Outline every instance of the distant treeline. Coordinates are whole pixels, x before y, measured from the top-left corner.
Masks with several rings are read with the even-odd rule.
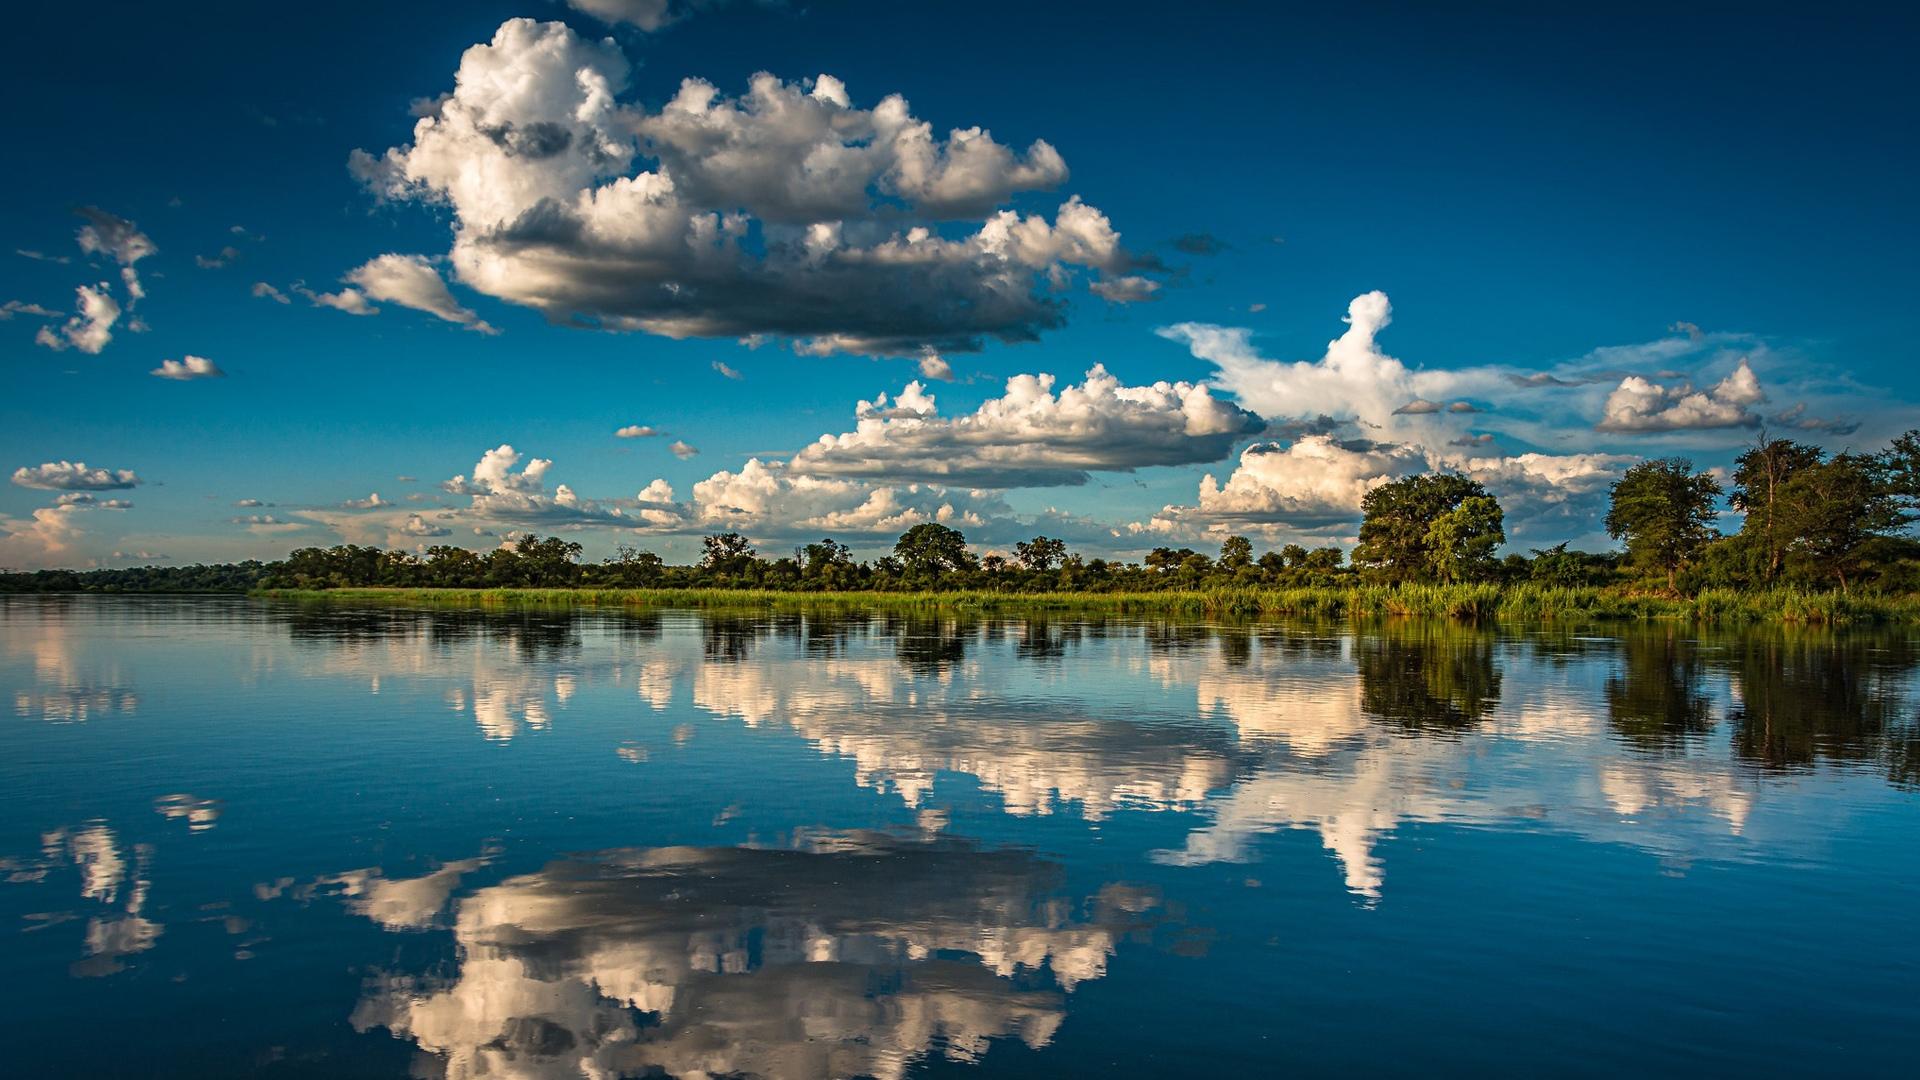
[[[1690,595],[1706,589],[1857,588],[1893,593],[1920,592],[1920,542],[1911,534],[1920,513],[1920,434],[1909,431],[1880,453],[1828,455],[1815,446],[1763,437],[1737,459],[1728,488],[1681,457],[1646,461],[1631,467],[1613,487],[1604,528],[1624,546],[1623,552],[1581,552],[1561,546],[1503,555],[1505,509],[1478,481],[1447,471],[1407,477],[1375,487],[1363,500],[1363,519],[1353,551],[1293,544],[1259,553],[1246,536],[1227,535],[1216,553],[1158,546],[1137,563],[1082,557],[1061,540],[1040,536],[1015,544],[1007,555],[975,552],[959,530],[930,521],[903,532],[887,556],[859,562],[844,543],[827,538],[770,558],[739,532],[706,536],[700,563],[670,566],[657,554],[624,545],[601,563],[581,563],[582,545],[558,536],[527,536],[485,553],[443,544],[418,553],[355,545],[299,549],[280,562],[0,574],[0,592],[242,592],[255,589],[408,588],[623,588],[818,591],[1144,592],[1233,588],[1323,588],[1362,585],[1521,583],[1561,587],[1621,587]],[[1715,528],[1721,496],[1746,517],[1739,531],[1724,536]]]

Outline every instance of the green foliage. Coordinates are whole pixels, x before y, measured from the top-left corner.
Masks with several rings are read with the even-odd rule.
[[[45,570],[26,572],[0,572],[0,594],[17,593],[89,592],[96,593],[239,593],[262,587],[270,572],[272,565],[252,560],[239,563],[171,567],[154,565],[81,571]]]
[[[1894,439],[1882,458],[1889,493],[1897,502],[1905,515],[1920,514],[1920,429],[1911,429]]]
[[[1891,534],[1905,524],[1879,460],[1845,453],[1826,462],[1803,467],[1782,485],[1775,514],[1779,526],[1791,539],[1787,554],[1807,577],[1833,576],[1843,592],[1848,591],[1850,579],[1857,579],[1864,567],[1871,542]]]
[[[1626,541],[1628,559],[1635,564],[1664,573],[1670,590],[1676,588],[1678,572],[1697,557],[1717,535],[1713,527],[1720,486],[1710,475],[1694,473],[1691,461],[1680,457],[1645,461],[1633,466],[1612,488],[1611,506],[1604,522],[1609,535]]]
[[[1478,495],[1463,499],[1455,508],[1436,517],[1429,526],[1425,540],[1428,567],[1436,579],[1449,584],[1490,578],[1495,575],[1497,567],[1493,554],[1496,548],[1505,541],[1503,525],[1504,515],[1497,501],[1490,496]]]
[[[540,587],[570,586],[579,582],[581,569],[577,561],[583,549],[581,544],[558,537],[539,538],[530,535],[521,538],[514,544],[513,553],[519,557],[512,573],[500,575]],[[504,565],[506,560],[497,558],[502,554],[503,548],[491,554],[498,564]]]
[[[618,546],[615,556],[608,560],[606,576],[609,583],[628,588],[642,588],[656,586],[662,578],[665,568],[664,560],[657,554],[636,549],[629,545],[623,544]]]
[[[1492,550],[1504,541],[1501,509],[1478,482],[1450,472],[1411,476],[1376,487],[1365,496],[1362,505],[1364,516],[1352,562],[1371,579],[1386,582],[1413,582],[1436,576],[1448,581],[1470,580],[1489,574]],[[1435,544],[1444,545],[1437,554]]]
[[[1030,540],[1014,544],[1014,557],[1027,571],[1048,572],[1065,561],[1067,554],[1067,546],[1063,541],[1042,536],[1037,536]]]
[[[943,573],[960,570],[971,565],[972,558],[968,551],[963,533],[933,521],[914,526],[901,536],[894,547],[895,556],[900,560],[910,578],[918,580],[936,579]]]
[[[1203,616],[1340,618],[1443,618],[1466,622],[1501,621],[1532,622],[1673,621],[1722,625],[1773,623],[1812,625],[1889,622],[1920,623],[1920,598],[1781,589],[1762,592],[1707,590],[1690,599],[1609,589],[1481,584],[1458,585],[1351,584],[1343,587],[1261,588],[1226,587],[1191,590],[1020,593],[977,589],[811,592],[782,589],[676,588],[658,589],[416,589],[264,590],[265,595],[287,598],[326,595],[348,600],[473,604],[546,604],[591,606],[797,608],[844,605],[867,609],[938,608],[973,611],[1059,610]]]
[[[1795,474],[1820,462],[1824,454],[1819,448],[1786,440],[1766,440],[1737,457],[1728,504],[1746,516],[1740,535],[1748,542],[1740,549],[1751,560],[1757,555],[1759,564],[1754,568],[1760,580],[1770,583],[1778,579],[1791,533],[1781,522],[1778,507],[1780,492]]]
[[[724,577],[738,577],[746,574],[754,562],[757,554],[748,539],[739,533],[729,532],[704,537],[701,567],[711,573]]]
[[[1534,549],[1528,567],[1527,580],[1540,585],[1566,587],[1595,586],[1608,583],[1617,576],[1617,557],[1570,550],[1566,542],[1547,549]]]
[[[1218,562],[1221,567],[1235,571],[1251,566],[1253,562],[1253,548],[1250,540],[1244,536],[1232,535],[1223,542]]]

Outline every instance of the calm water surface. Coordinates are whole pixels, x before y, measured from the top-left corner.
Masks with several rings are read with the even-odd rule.
[[[1153,620],[366,610],[239,599],[0,598],[0,792],[0,1018],[9,1075],[498,1077],[1619,1073],[1908,1075],[1920,1053],[1920,645],[1909,631],[1477,630],[1423,621],[1362,626],[1211,625]]]

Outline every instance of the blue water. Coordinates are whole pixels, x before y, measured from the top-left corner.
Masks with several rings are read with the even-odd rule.
[[[724,1076],[1502,1074],[1910,1074],[1920,1039],[1920,641],[1904,630],[1469,629],[1448,624],[1216,625],[1161,620],[360,609],[218,598],[0,598],[0,792],[0,1018],[8,1076]]]

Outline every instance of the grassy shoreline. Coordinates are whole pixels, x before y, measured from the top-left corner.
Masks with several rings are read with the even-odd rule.
[[[250,595],[279,599],[479,606],[530,605],[665,608],[756,608],[768,610],[843,607],[883,610],[938,609],[983,612],[1044,610],[1194,616],[1345,618],[1391,616],[1444,617],[1469,620],[1594,621],[1663,619],[1711,623],[1920,623],[1920,596],[1844,595],[1786,589],[1757,592],[1714,590],[1679,598],[1595,588],[1478,585],[1356,586],[1325,588],[1225,588],[1193,591],[1016,593],[965,590],[914,592],[797,592],[762,590],[553,588],[461,589],[425,588],[346,588],[330,590],[258,590]]]

